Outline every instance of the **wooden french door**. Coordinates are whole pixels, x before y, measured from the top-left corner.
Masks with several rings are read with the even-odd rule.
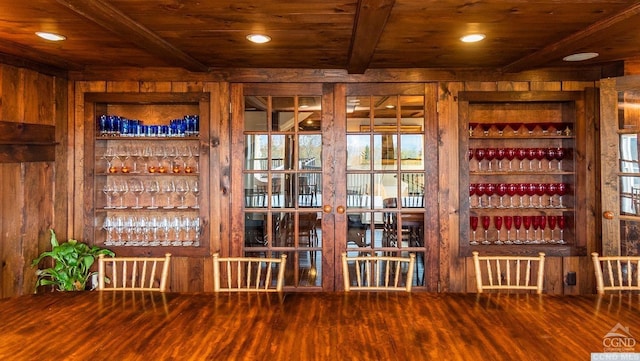
[[[602,202],[602,255],[623,255],[636,256],[640,255],[640,150],[638,146],[638,139],[640,135],[640,76],[628,76],[624,77],[604,79],[600,81],[601,142]]]
[[[232,234],[229,252],[236,255],[259,256],[277,256],[283,253],[288,254],[285,287],[289,290],[342,290],[341,252],[368,254],[379,253],[401,255],[417,253],[418,265],[413,286],[435,290],[437,286],[437,188],[437,154],[426,149],[436,149],[435,88],[421,84],[401,85],[289,84],[234,84],[231,89],[232,103]]]

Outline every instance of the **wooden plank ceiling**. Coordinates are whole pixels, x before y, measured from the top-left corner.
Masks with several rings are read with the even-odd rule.
[[[604,0],[483,1],[415,0],[287,0],[21,0],[0,0],[0,60],[38,64],[55,69],[81,71],[93,68],[144,67],[179,67],[195,72],[232,68],[346,69],[349,73],[358,74],[370,69],[430,68],[435,69],[485,69],[495,71],[516,72],[541,68],[574,67],[578,64],[561,61],[564,56],[580,52],[596,52],[601,55],[578,65],[606,64],[640,57],[640,33],[635,29],[640,21],[640,4],[636,1]],[[33,34],[37,31],[50,31],[65,35],[67,40],[55,43],[42,40]],[[273,40],[266,44],[257,45],[246,41],[246,35],[255,32],[267,33]],[[469,32],[482,32],[488,37],[480,43],[464,44],[458,39]]]

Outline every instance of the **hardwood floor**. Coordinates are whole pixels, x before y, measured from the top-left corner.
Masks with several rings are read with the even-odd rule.
[[[429,360],[588,360],[592,352],[604,352],[607,333],[618,326],[627,327],[629,335],[635,335],[640,324],[640,295],[606,296],[561,296],[517,294],[366,293],[212,294],[149,293],[104,291],[37,294],[0,300],[0,359],[7,360]],[[640,351],[640,346],[633,345],[633,352]]]

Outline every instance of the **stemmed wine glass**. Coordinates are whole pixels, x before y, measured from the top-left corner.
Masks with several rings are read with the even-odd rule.
[[[516,148],[515,152],[516,152],[515,156],[519,161],[519,171],[524,171],[523,162],[525,158],[526,160],[527,154],[527,149],[525,148]]]
[[[506,192],[509,197],[509,208],[514,208],[513,201],[513,196],[516,195],[517,191],[517,184],[512,183],[508,183],[506,188]]]
[[[147,182],[146,188],[146,192],[149,193],[150,197],[150,206],[146,207],[149,209],[156,209],[158,208],[155,203],[155,197],[156,195],[160,190],[159,184],[157,180],[151,180]]]
[[[478,216],[470,216],[470,226],[473,234],[473,238],[471,242],[469,243],[472,245],[476,245],[480,244],[477,242],[476,236],[476,233],[478,225]]]
[[[498,131],[499,136],[503,136],[504,129],[507,127],[507,123],[494,123],[494,125]]]
[[[524,123],[524,125],[528,131],[529,135],[532,135],[537,125],[537,123]]]
[[[557,166],[559,171],[563,170],[562,169],[562,167],[561,163],[565,156],[565,149],[560,147],[559,147],[555,149],[555,158],[558,162],[558,164]]]
[[[523,183],[518,183],[517,186],[517,191],[516,191],[519,197],[519,208],[524,208],[524,204],[523,199],[526,194],[527,196],[528,189],[527,184]]]
[[[531,216],[522,216],[523,225],[525,229],[525,237],[524,242],[525,244],[529,244],[530,243],[529,238],[529,229],[531,228],[532,222]]]
[[[540,241],[540,243],[545,244],[548,242],[545,239],[545,234],[546,222],[547,220],[545,216],[536,216],[537,218],[539,217],[539,226],[541,230]]]
[[[496,157],[497,153],[497,152],[496,148],[486,148],[485,155],[485,157],[484,157],[488,162],[488,171],[492,171],[492,162],[495,157]]]
[[[478,126],[479,123],[475,122],[470,122],[469,125],[469,136],[472,137],[473,137],[474,133],[474,129]]]
[[[556,242],[560,244],[564,244],[566,243],[564,240],[563,234],[565,226],[565,216],[561,215],[559,216],[557,216],[557,225],[560,231],[560,236],[558,241]]]
[[[185,203],[186,194],[189,192],[189,186],[185,179],[180,179],[175,181],[175,191],[178,195],[180,197],[181,203],[180,201],[180,206],[176,207],[179,209],[184,209],[188,208]]]
[[[113,191],[114,195],[115,193],[119,194],[120,203],[121,204],[115,208],[119,209],[123,209],[127,208],[124,202],[124,199],[126,194],[129,190],[128,186],[126,182],[122,181],[122,182],[114,183]]]
[[[469,186],[469,204],[470,208],[473,208],[472,203],[472,197],[476,195],[477,193],[477,184],[475,183],[470,183]]]
[[[514,241],[515,244],[521,244],[522,242],[520,238],[520,231],[522,224],[522,216],[513,216],[514,228],[515,226],[516,232],[516,238]]]
[[[535,208],[535,206],[533,200],[534,195],[536,195],[537,189],[537,185],[534,183],[525,184],[527,188],[526,193],[529,197],[529,203],[528,207],[531,208]]]
[[[488,216],[482,216],[482,226],[484,230],[484,239],[481,243],[487,245],[491,243],[488,239],[488,230],[490,226],[490,217]]]
[[[567,192],[567,188],[568,188],[566,183],[557,183],[557,189],[556,193],[558,196],[558,204],[557,208],[564,208],[563,202],[563,198],[562,198]]]
[[[530,171],[533,170],[532,161],[536,159],[537,154],[536,152],[536,148],[526,148],[526,159],[529,160],[529,169]]]
[[[114,217],[108,216],[104,219],[103,223],[103,227],[102,227],[106,232],[106,238],[104,244],[105,246],[109,246],[113,245],[112,233],[114,229],[115,225],[113,218]]]
[[[492,183],[489,183],[487,184],[486,185],[485,193],[488,197],[488,203],[486,207],[489,208],[493,208],[492,202],[492,198],[496,191],[496,184]]]
[[[537,233],[538,229],[540,226],[540,220],[539,216],[531,216],[532,227],[534,231],[533,237],[532,244],[536,244],[540,243],[538,239]]]
[[[484,183],[480,183],[476,185],[476,193],[478,201],[478,205],[477,206],[478,208],[482,208],[484,207],[482,204],[482,198],[486,191],[487,186],[488,185]]]
[[[498,204],[497,208],[505,208],[505,206],[503,204],[503,198],[504,196],[507,192],[507,184],[503,183],[498,183],[500,184],[497,184],[495,192],[499,197],[499,206]]]
[[[480,124],[483,131],[484,136],[488,136],[489,134],[489,132],[492,126],[492,123],[482,123]]]
[[[106,204],[105,209],[112,209],[114,208],[112,204],[113,184],[110,182],[106,182],[103,188],[103,193],[105,194],[106,198]]]
[[[498,171],[501,171],[502,169],[502,162],[503,160],[506,156],[506,149],[504,148],[498,148],[497,150],[496,148],[496,153],[495,158],[498,162]]]
[[[165,195],[166,199],[165,207],[164,205],[163,208],[165,209],[170,209],[174,208],[174,206],[171,201],[172,195],[175,191],[175,185],[173,181],[169,180],[164,180],[162,183],[160,191]]]
[[[505,151],[505,157],[509,162],[509,171],[513,170],[512,169],[512,161],[516,156],[516,149],[514,148],[506,148]]]
[[[543,201],[543,196],[546,194],[547,190],[547,184],[543,183],[538,183],[536,186],[536,195],[538,195],[538,199],[539,201],[537,206],[535,207],[540,208],[544,208]]]
[[[139,202],[140,197],[144,191],[144,185],[142,181],[140,179],[136,178],[131,178],[128,182],[129,191],[133,193],[135,197],[135,205],[131,208],[134,209],[139,209],[143,208],[140,205],[140,200]]]
[[[174,246],[180,246],[182,243],[181,233],[182,227],[182,223],[179,218],[180,217],[177,216],[173,217],[170,223],[174,231],[174,240],[171,244]]]
[[[553,243],[552,244],[556,243],[554,236],[554,231],[556,227],[556,220],[557,220],[556,216],[549,215],[548,217],[547,215],[547,221],[549,226],[550,232],[550,238],[549,243]]]
[[[548,183],[547,186],[546,194],[548,195],[549,203],[549,208],[553,208],[555,207],[553,204],[553,197],[557,192],[557,184],[555,183]]]
[[[545,159],[546,155],[546,149],[544,148],[535,148],[535,157],[538,161],[538,171],[542,171],[542,160]]]
[[[510,233],[512,228],[513,222],[513,216],[504,216],[504,221],[505,227],[507,230],[507,238],[505,242],[504,243],[508,245],[512,244],[513,243],[511,240]]]
[[[477,160],[478,164],[478,171],[482,171],[482,162],[485,157],[485,153],[486,154],[485,148],[476,148],[475,151],[475,159]]]
[[[548,169],[551,170],[552,170],[552,161],[555,160],[556,154],[556,148],[553,148],[551,147],[546,149],[546,158],[548,162]]]
[[[198,209],[199,209],[199,194],[200,192],[199,181],[198,179],[194,179],[191,183],[190,190],[191,192],[194,196],[194,204],[191,208]]]
[[[181,221],[181,225],[184,230],[184,238],[182,242],[183,247],[184,246],[191,246],[193,243],[193,239],[191,236],[191,231],[194,227],[194,221],[190,218],[184,215]]]
[[[496,238],[495,244],[500,245],[504,244],[503,243],[500,236],[500,232],[502,227],[503,221],[503,217],[501,216],[495,216],[494,219],[494,225],[496,229],[497,233],[497,240]]]

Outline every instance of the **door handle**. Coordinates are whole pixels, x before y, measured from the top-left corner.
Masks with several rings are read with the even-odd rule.
[[[332,212],[332,207],[329,205],[324,205],[323,208],[323,212],[328,214]]]
[[[336,209],[337,213],[340,214],[344,214],[346,209],[345,208],[344,206],[338,206]]]
[[[611,211],[606,211],[603,213],[603,217],[608,220],[610,220],[614,218],[614,213]]]

